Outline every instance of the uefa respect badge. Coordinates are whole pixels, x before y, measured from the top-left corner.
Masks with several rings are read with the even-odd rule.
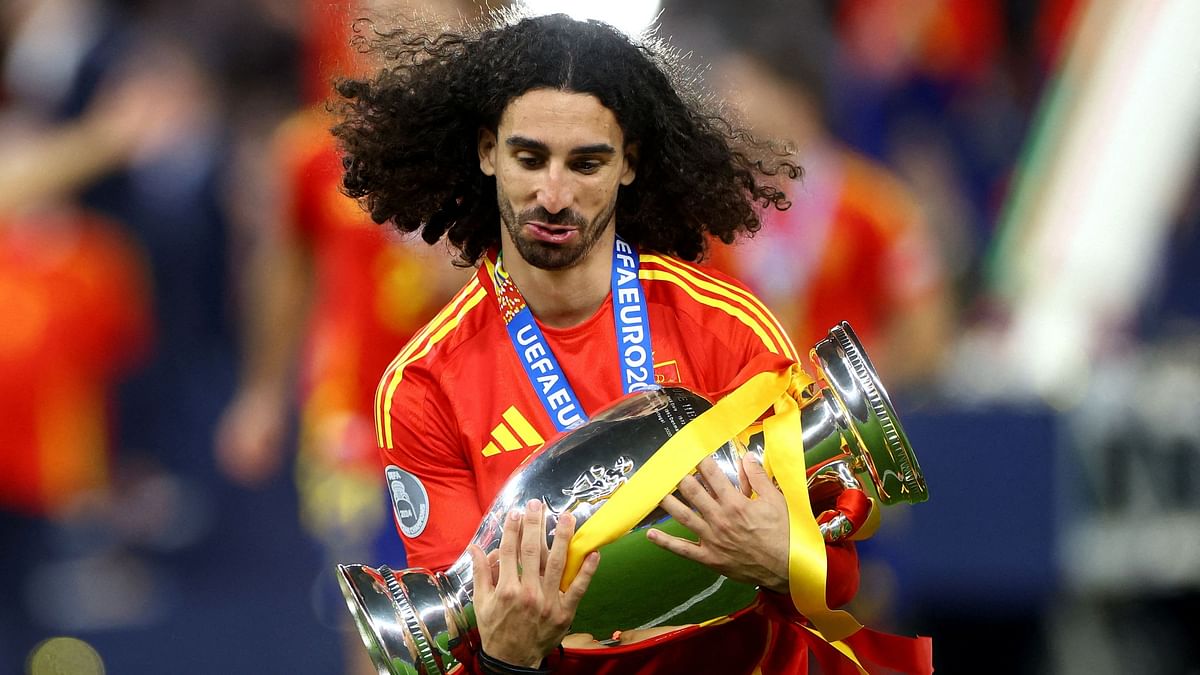
[[[416,538],[423,532],[428,522],[429,510],[429,500],[427,492],[419,479],[412,474],[394,465],[389,465],[385,471],[385,475],[396,521],[402,533],[409,538]]]

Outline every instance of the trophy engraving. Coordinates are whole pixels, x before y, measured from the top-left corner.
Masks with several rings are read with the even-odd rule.
[[[578,477],[570,488],[561,489],[562,495],[571,498],[566,504],[556,506],[550,499],[542,499],[555,515],[574,510],[579,504],[586,503],[595,504],[611,496],[627,479],[632,472],[634,465],[633,460],[626,456],[620,456],[614,462],[611,468],[598,464],[594,464]]]
[[[633,392],[545,446],[543,451],[513,475],[487,512],[473,540],[486,552],[497,549],[504,515],[533,498],[542,498],[551,519],[570,511],[581,527],[669,438],[713,405],[705,397],[680,386]],[[809,352],[824,385],[800,410],[805,466],[809,468],[809,489],[822,480],[869,491],[880,505],[927,500],[926,483],[885,391],[849,325],[843,322]],[[447,645],[476,640],[471,605],[474,586],[470,556],[465,552],[447,571],[435,573],[419,568],[395,571],[385,566],[338,565],[338,580],[364,642],[379,673],[441,675],[456,665]],[[578,609],[572,631],[602,635],[625,629],[703,622],[748,607],[757,590],[734,582],[700,565],[674,555],[646,540],[640,531],[651,524],[675,534],[685,531],[659,508],[622,537],[602,548],[604,559]],[[744,444],[733,438],[711,451],[721,471],[738,486],[740,459],[748,453],[763,457],[761,433]],[[819,527],[826,542],[848,536],[852,525],[841,513]],[[654,602],[637,606],[620,600],[631,596],[653,598]]]

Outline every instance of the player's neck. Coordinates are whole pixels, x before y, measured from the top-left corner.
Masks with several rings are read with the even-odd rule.
[[[570,268],[559,270],[546,270],[530,266],[507,241],[502,242],[505,269],[517,286],[534,316],[544,325],[556,328],[570,328],[591,317],[606,299],[611,288],[612,254],[615,228],[611,228],[596,243],[583,259]]]

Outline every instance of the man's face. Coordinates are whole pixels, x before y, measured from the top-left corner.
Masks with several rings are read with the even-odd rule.
[[[508,248],[514,248],[531,266],[549,270],[567,269],[582,260],[614,223],[618,188],[634,181],[634,150],[625,147],[623,134],[612,111],[603,106],[594,96],[551,89],[534,89],[511,101],[501,116],[496,134],[484,129],[480,132],[479,149],[481,171],[496,178],[498,205],[503,223],[502,238]]]

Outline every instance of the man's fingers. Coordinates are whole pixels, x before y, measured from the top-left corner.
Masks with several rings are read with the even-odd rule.
[[[536,584],[541,572],[545,547],[544,519],[542,504],[539,500],[531,500],[526,504],[520,548],[520,562],[522,570],[522,581],[531,585]]]
[[[647,531],[647,538],[653,543],[677,555],[704,564],[708,564],[703,549],[697,544],[691,541],[670,535],[660,530],[652,528]]]
[[[500,552],[498,549],[494,549],[486,554],[486,560],[493,586],[498,582],[498,575],[500,567]]]
[[[565,636],[562,641],[562,646],[569,649],[601,649],[606,647],[595,640],[592,634],[588,633],[573,633]]]
[[[741,494],[745,497],[750,499],[753,495],[753,488],[748,478],[745,468],[744,456],[743,461],[739,461],[737,466],[738,476],[738,484]]]
[[[564,598],[565,608],[573,615],[579,603],[582,599],[599,564],[600,556],[599,551],[593,551],[586,556],[578,573],[566,591]]]
[[[688,475],[678,485],[679,494],[683,496],[695,511],[707,520],[717,515],[720,510],[720,506],[695,475]]]
[[[572,514],[568,512],[558,517],[555,529],[554,540],[547,559],[543,581],[543,584],[548,591],[557,590],[560,585],[562,574],[564,568],[570,541],[574,533],[575,520]]]
[[[747,480],[754,492],[758,494],[760,498],[767,498],[782,497],[782,494],[757,458],[747,453],[742,459],[742,464]]]
[[[702,539],[711,536],[711,530],[706,521],[686,504],[673,495],[667,495],[660,503],[663,509],[681,525],[696,533]]]
[[[499,570],[497,585],[515,582],[519,581],[517,551],[521,537],[522,516],[520,512],[514,509],[505,517],[500,545]]]
[[[719,467],[715,460],[710,455],[698,465],[698,470],[717,501],[722,501],[739,495],[739,491]]]
[[[477,544],[472,543],[467,549],[471,558],[475,592],[475,599],[479,598],[481,594],[490,594],[494,587],[491,566],[488,558]]]

